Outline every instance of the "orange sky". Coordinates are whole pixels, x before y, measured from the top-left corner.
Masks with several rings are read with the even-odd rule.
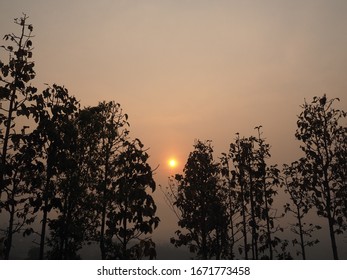
[[[280,1],[276,0],[252,1],[164,1],[113,1],[109,0],[57,1],[36,0],[30,1],[0,0],[0,36],[10,32],[19,32],[12,20],[24,12],[30,17],[29,21],[34,25],[34,57],[37,75],[35,85],[43,89],[44,83],[65,85],[84,105],[94,105],[103,100],[116,100],[129,115],[132,136],[140,138],[149,151],[152,168],[160,165],[156,172],[157,183],[165,186],[167,176],[174,172],[167,167],[169,157],[178,157],[178,172],[183,166],[195,140],[212,139],[217,158],[221,152],[226,152],[237,131],[248,137],[256,125],[262,125],[264,134],[272,148],[273,161],[280,164],[295,160],[299,154],[299,143],[294,140],[296,117],[305,98],[309,101],[315,95],[326,93],[331,97],[341,97],[340,108],[347,109],[347,1],[303,0]],[[164,209],[164,204],[160,201],[159,209]]]

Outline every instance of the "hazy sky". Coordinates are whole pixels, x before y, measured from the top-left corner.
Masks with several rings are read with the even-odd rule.
[[[156,175],[157,183],[165,185],[169,174],[167,163],[168,157],[175,156],[180,164],[176,172],[180,172],[194,143],[194,139],[212,139],[217,158],[221,152],[226,152],[237,131],[246,137],[255,132],[252,128],[261,124],[266,138],[272,147],[273,161],[279,164],[296,160],[299,154],[299,143],[294,140],[297,116],[305,97],[309,102],[313,96],[326,93],[331,97],[341,97],[339,107],[347,110],[347,1],[303,0],[222,1],[164,0],[152,1],[108,0],[54,1],[40,0],[34,1],[0,0],[0,35],[20,31],[13,23],[13,18],[20,17],[22,12],[26,13],[34,27],[34,57],[37,75],[35,85],[43,89],[43,83],[64,85],[85,105],[95,105],[100,101],[116,100],[130,116],[131,136],[140,138],[149,150],[152,168],[160,165]]]

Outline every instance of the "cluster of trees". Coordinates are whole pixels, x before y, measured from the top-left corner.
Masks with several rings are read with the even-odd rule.
[[[255,128],[257,136],[241,137],[238,133],[230,146],[228,153],[223,153],[218,162],[214,161],[211,141],[196,141],[194,149],[190,154],[182,174],[177,174],[170,178],[168,190],[166,196],[169,204],[178,217],[180,228],[170,242],[177,247],[186,246],[200,259],[232,259],[236,257],[247,259],[292,259],[292,252],[287,248],[291,241],[296,250],[296,255],[305,259],[307,247],[312,246],[320,241],[312,236],[321,226],[308,221],[307,216],[310,210],[315,210],[317,215],[326,219],[334,259],[338,259],[336,236],[345,232],[347,228],[347,214],[346,210],[347,196],[347,127],[342,124],[346,117],[346,112],[334,108],[333,104],[337,99],[328,100],[326,95],[320,97],[314,97],[312,102],[303,104],[297,123],[296,138],[302,142],[301,146],[304,156],[296,161],[279,169],[277,165],[269,165],[270,147],[262,136],[261,126]],[[290,241],[281,234],[287,227],[297,236]],[[282,226],[281,221],[288,221],[288,215],[296,222]],[[283,210],[278,209],[278,203],[283,202],[286,194]]]
[[[39,247],[39,259],[77,259],[82,246],[92,243],[99,244],[101,259],[136,259],[156,257],[155,245],[150,235],[160,223],[156,213],[156,205],[151,194],[156,188],[152,170],[148,163],[148,154],[140,140],[130,138],[128,117],[117,102],[100,102],[97,106],[82,108],[76,98],[70,95],[67,89],[55,84],[40,92],[31,83],[35,77],[34,64],[32,60],[32,26],[25,15],[14,22],[22,29],[19,36],[10,33],[3,38],[9,45],[1,46],[8,54],[8,63],[0,62],[0,257],[9,259],[16,234],[31,236]],[[170,240],[176,247],[185,246],[198,258],[205,259],[288,259],[293,257],[287,247],[291,243],[305,260],[307,247],[312,246],[319,242],[314,236],[314,232],[320,229],[319,225],[308,222],[308,214],[315,211],[317,215],[326,219],[334,259],[338,259],[337,235],[345,232],[347,227],[347,128],[342,123],[346,117],[346,112],[334,108],[335,99],[328,100],[325,95],[303,104],[297,123],[296,138],[301,141],[303,157],[288,165],[269,165],[270,146],[262,135],[261,126],[255,128],[255,136],[244,137],[236,134],[228,152],[222,154],[218,161],[214,161],[211,141],[196,141],[182,173],[170,178],[166,199],[179,219],[177,232]],[[281,222],[289,216],[296,222],[286,225],[296,236],[292,241],[283,237],[284,226]],[[284,201],[286,195],[282,210],[277,206]]]
[[[102,259],[125,259],[156,258],[155,244],[149,236],[159,224],[159,219],[156,215],[156,206],[151,194],[156,188],[152,170],[148,163],[148,154],[140,140],[130,139],[128,117],[116,102],[100,102],[97,106],[82,108],[76,98],[70,95],[65,87],[56,85],[50,86],[40,93],[31,83],[35,77],[34,64],[32,60],[32,36],[33,26],[28,23],[25,15],[14,22],[22,29],[19,35],[11,34],[5,35],[4,40],[10,44],[2,47],[8,54],[8,63],[0,62],[0,219],[1,223],[0,236],[0,255],[9,260],[15,234],[32,235],[39,248],[39,258],[64,259],[79,259],[78,251],[85,244],[93,242],[99,245]]]

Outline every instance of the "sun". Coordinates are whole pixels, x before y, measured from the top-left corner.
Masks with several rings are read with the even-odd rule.
[[[177,165],[177,161],[174,159],[170,159],[168,162],[169,167],[171,168],[175,168]]]

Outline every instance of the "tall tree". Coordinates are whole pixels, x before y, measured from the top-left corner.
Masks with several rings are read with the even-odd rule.
[[[230,250],[227,259],[233,259],[235,256],[234,248],[238,241],[244,237],[238,237],[240,231],[242,234],[242,227],[238,227],[239,223],[237,221],[241,215],[242,217],[243,208],[238,201],[238,197],[239,191],[237,188],[235,177],[235,171],[231,169],[233,165],[230,161],[230,155],[223,152],[220,159],[221,165],[221,177],[223,186],[225,190],[226,197],[225,198],[225,202],[228,220],[229,220],[228,232],[229,246]]]
[[[274,248],[280,240],[272,235],[277,231],[281,229],[273,223],[275,219],[273,212],[272,205],[277,191],[277,186],[279,183],[279,171],[276,166],[268,166],[267,161],[270,156],[270,147],[261,136],[260,127],[257,127],[258,133],[258,137],[241,137],[237,134],[235,142],[230,144],[229,154],[224,156],[224,167],[228,162],[228,170],[235,193],[235,199],[237,203],[236,209],[240,209],[241,221],[235,226],[242,231],[243,246],[238,250],[244,252],[245,259],[249,259],[249,249],[253,259],[264,258],[274,258]],[[267,249],[268,255],[264,254]],[[263,256],[259,255],[263,253]]]
[[[25,171],[23,164],[28,161],[30,148],[26,144],[26,130],[30,127],[27,125],[21,126],[21,131],[18,131],[18,126],[15,121],[22,117],[29,116],[28,104],[37,91],[36,88],[30,85],[30,81],[35,77],[34,64],[31,60],[32,56],[32,33],[33,29],[32,25],[27,23],[28,18],[25,14],[19,19],[15,19],[15,24],[19,25],[21,29],[20,35],[10,34],[4,36],[5,41],[10,41],[14,45],[2,46],[9,54],[9,60],[7,64],[0,62],[0,136],[0,212],[5,209],[9,214],[9,218],[4,247],[5,252],[4,257],[8,260],[12,246],[12,237],[14,233],[20,231],[22,228],[21,224],[25,221],[26,217],[27,209],[25,205],[27,190],[23,183]],[[15,227],[15,217],[23,219]]]
[[[242,218],[242,222],[237,224],[236,223],[236,227],[241,226],[242,235],[243,239],[243,248],[244,256],[246,260],[249,258],[248,252],[249,252],[248,234],[247,219],[248,215],[248,211],[246,195],[248,193],[246,180],[245,176],[245,166],[244,145],[244,141],[240,138],[238,132],[235,141],[235,143],[231,143],[228,155],[226,160],[227,162],[231,161],[230,170],[228,166],[227,172],[230,172],[231,176],[231,179],[236,190],[236,202],[240,209],[240,214]]]
[[[98,241],[102,259],[106,259],[107,255],[106,227],[109,204],[112,204],[114,189],[112,184],[116,179],[116,171],[117,165],[116,160],[127,137],[128,133],[127,127],[129,126],[127,114],[123,113],[121,106],[115,102],[100,102],[98,106],[85,108],[81,113],[78,122],[82,140],[84,142],[83,146],[88,147],[84,154],[86,158],[89,177],[91,178],[89,186],[90,195],[98,202],[94,209],[96,216],[95,225],[94,239]]]
[[[346,187],[346,177],[344,176],[346,168],[345,162],[341,156],[346,154],[345,147],[347,133],[345,128],[341,123],[346,116],[346,112],[334,108],[332,104],[340,99],[328,99],[325,95],[321,97],[314,97],[312,103],[305,103],[301,106],[303,110],[298,117],[296,134],[296,138],[302,142],[301,148],[306,157],[306,165],[309,166],[308,173],[310,183],[308,187],[312,196],[314,204],[317,210],[317,214],[327,219],[328,223],[332,250],[334,259],[338,259],[338,253],[336,241],[336,234],[342,233],[346,227],[345,218],[343,211],[346,198],[346,193],[343,191]]]
[[[53,86],[48,88],[33,98],[34,103],[30,111],[37,124],[37,128],[30,134],[30,144],[32,148],[38,156],[33,163],[31,186],[32,188],[31,204],[34,213],[42,212],[40,236],[40,249],[39,258],[44,259],[44,250],[46,241],[48,216],[51,211],[60,207],[61,202],[58,193],[59,178],[62,178],[64,167],[61,159],[65,157],[69,150],[71,141],[67,141],[66,134],[70,132],[67,127],[76,117],[79,111],[79,105],[75,97],[69,95],[68,90],[65,88],[54,84]]]
[[[213,149],[210,141],[202,142],[198,140],[194,145],[194,151],[190,153],[186,164],[184,168],[184,175],[176,174],[175,179],[177,182],[177,189],[171,188],[172,205],[178,209],[179,219],[178,225],[185,231],[177,230],[176,232],[177,238],[171,238],[171,242],[177,247],[182,246],[188,246],[192,253],[196,253],[198,258],[206,259],[215,258],[219,258],[223,255],[222,251],[226,248],[228,220],[226,213],[221,185],[219,181],[220,169],[219,164],[215,163],[213,159]]]
[[[58,153],[55,159],[57,161],[59,176],[54,189],[54,196],[57,201],[57,214],[56,218],[51,217],[48,224],[50,231],[50,236],[48,243],[51,249],[48,253],[49,258],[58,259],[72,259],[79,258],[77,252],[82,246],[87,239],[88,229],[91,220],[90,216],[91,214],[87,206],[90,202],[88,199],[87,190],[85,182],[86,178],[83,172],[84,147],[80,141],[77,122],[79,113],[77,101],[65,92],[61,93],[66,99],[64,105],[71,110],[60,112],[63,120],[59,125],[58,133],[60,137],[62,145],[57,147]]]
[[[152,259],[156,257],[155,245],[151,238],[147,236],[159,225],[159,219],[156,215],[156,205],[150,192],[154,192],[156,187],[153,177],[153,172],[147,161],[150,156],[143,149],[143,144],[137,139],[131,142],[125,141],[121,152],[116,160],[116,176],[112,183],[112,199],[108,205],[108,217],[106,234],[109,242],[114,245],[110,257],[118,259],[137,259],[143,256],[148,257]],[[113,243],[112,239],[115,239],[115,243]]]
[[[261,215],[261,219],[265,221],[266,225],[264,230],[264,234],[260,238],[261,242],[264,238],[264,245],[260,247],[260,251],[264,252],[267,248],[269,253],[268,258],[273,259],[274,257],[274,247],[278,244],[279,240],[277,237],[273,238],[273,234],[277,232],[282,230],[279,226],[275,227],[274,222],[276,217],[271,213],[272,209],[272,205],[277,194],[277,189],[279,186],[279,170],[276,165],[268,165],[267,161],[271,157],[270,150],[270,145],[266,143],[265,139],[262,137],[261,126],[255,128],[258,132],[258,136],[256,142],[258,147],[255,152],[256,156],[256,166],[255,164],[257,181],[256,186],[262,190],[262,200]]]

